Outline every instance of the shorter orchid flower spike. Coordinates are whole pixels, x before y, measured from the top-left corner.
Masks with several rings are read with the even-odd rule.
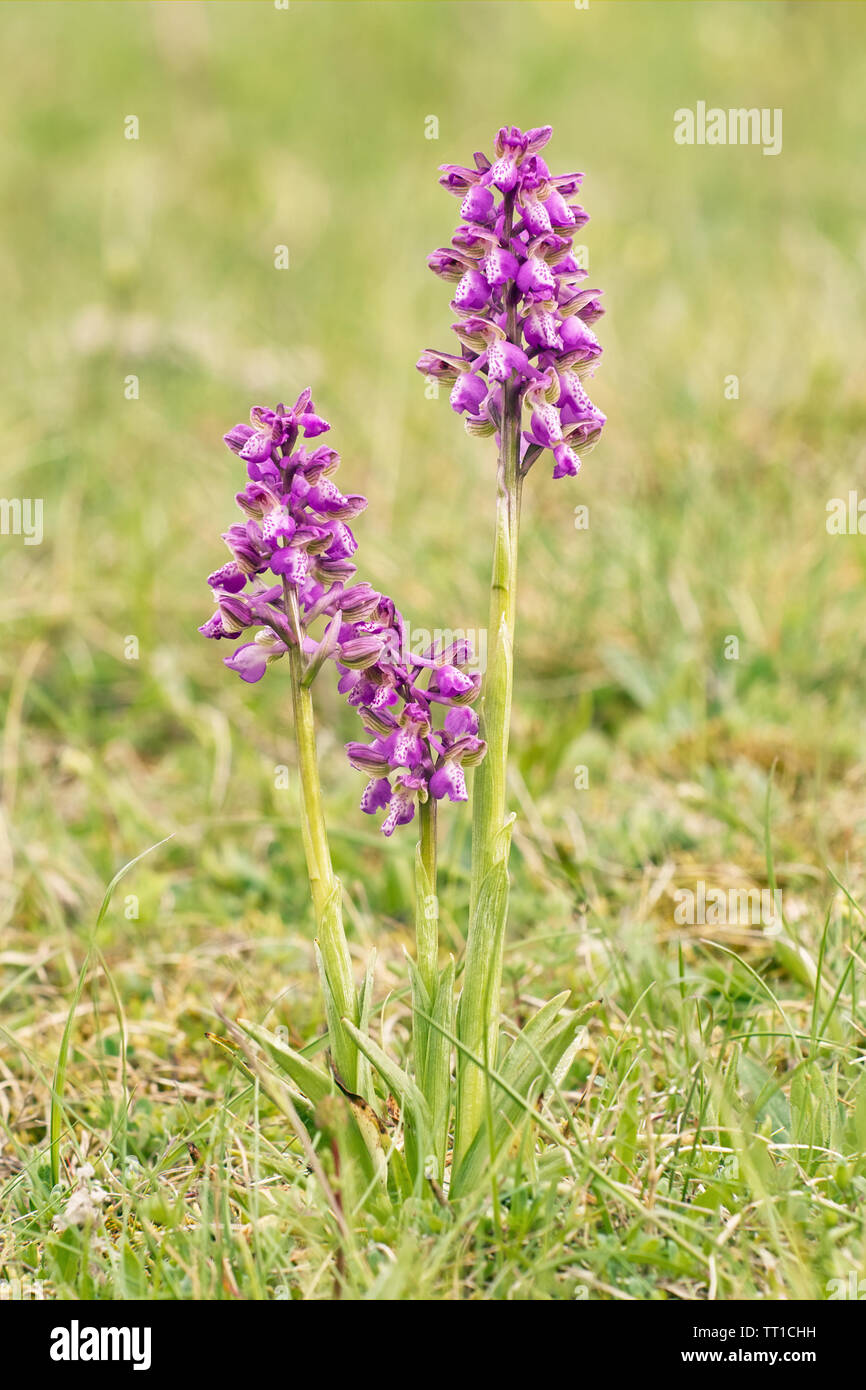
[[[319,445],[311,451],[304,442],[328,431],[328,423],[316,412],[308,389],[290,409],[253,407],[249,425],[238,424],[223,437],[227,445],[246,465],[247,483],[236,499],[244,518],[222,534],[231,558],[207,578],[216,612],[198,629],[208,639],[233,641],[259,624],[253,639],[238,643],[224,664],[249,685],[259,682],[271,664],[299,645],[304,659],[305,682],[311,683],[324,665],[333,660],[339,672],[339,689],[357,711],[370,742],[353,741],[345,747],[349,763],[368,777],[360,808],[368,814],[385,811],[381,830],[387,835],[413,819],[417,803],[433,798],[465,799],[464,767],[480,761],[486,750],[470,705],[478,696],[481,676],[468,670],[472,654],[466,641],[418,657],[406,650],[406,626],[394,602],[364,581],[352,583],[357,542],[347,523],[367,506],[364,496],[342,493],[332,479],[340,458],[331,447]],[[418,363],[424,372],[453,383],[453,397],[468,418],[486,426],[485,402],[491,390],[487,378],[471,371],[466,357],[429,352]],[[476,194],[470,204],[480,216],[492,198]],[[491,342],[505,337],[500,328],[481,320]]]

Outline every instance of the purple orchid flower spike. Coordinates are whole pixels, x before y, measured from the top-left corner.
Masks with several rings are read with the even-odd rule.
[[[222,535],[233,558],[209,577],[218,610],[199,630],[210,639],[236,638],[253,625],[263,624],[254,641],[241,645],[224,663],[250,684],[262,678],[269,664],[286,654],[289,644],[299,645],[305,658],[317,666],[336,649],[334,634],[316,641],[307,634],[308,624],[324,614],[332,618],[345,607],[347,617],[353,622],[379,600],[369,586],[345,587],[356,569],[349,559],[358,546],[347,522],[367,506],[364,496],[343,494],[331,479],[339,465],[339,455],[331,447],[319,446],[310,451],[304,442],[328,432],[329,423],[317,414],[308,388],[289,410],[280,403],[274,410],[255,406],[250,413],[251,425],[238,424],[224,436],[225,444],[246,463],[249,482],[235,498],[246,519]],[[301,630],[296,632],[287,604],[287,592],[296,593]]]
[[[554,453],[554,478],[577,474],[582,459],[597,442],[606,417],[592,405],[579,380],[593,374],[602,348],[588,326],[601,316],[600,291],[579,289],[587,274],[573,250],[574,235],[589,217],[573,200],[583,179],[583,174],[552,175],[541,153],[553,134],[549,125],[524,131],[510,125],[497,132],[494,158],[476,154],[476,168],[441,165],[441,184],[460,198],[460,223],[449,247],[433,253],[427,262],[438,277],[457,282],[451,306],[460,319],[454,326],[464,351],[460,358],[428,349],[417,362],[419,372],[452,383],[450,402],[472,435],[499,432],[502,410],[494,387],[513,386],[532,415],[523,433],[522,468],[524,475],[544,450]],[[560,387],[553,399],[541,400],[536,384],[553,373]]]
[[[358,629],[376,630],[381,638],[380,657],[359,671],[353,671],[339,654],[337,659],[342,665],[341,690],[355,706],[368,733],[375,736],[370,744],[354,742],[345,747],[351,764],[370,778],[361,799],[361,809],[370,815],[385,809],[382,832],[389,837],[397,826],[412,822],[417,804],[448,797],[452,801],[467,800],[463,769],[482,760],[487,747],[477,735],[478,719],[467,705],[479,696],[480,676],[467,671],[472,655],[467,643],[418,655],[405,651],[404,622],[393,605],[380,613],[382,624],[358,624]],[[446,711],[439,727],[437,711]]]
[[[292,407],[252,408],[249,425],[238,424],[224,436],[225,444],[246,463],[248,482],[235,499],[245,519],[223,534],[232,558],[208,577],[217,611],[198,629],[207,639],[235,641],[258,625],[255,636],[239,643],[224,664],[246,683],[254,684],[292,648],[299,648],[309,680],[331,659],[340,671],[339,689],[356,709],[372,742],[347,744],[348,761],[370,778],[360,803],[365,813],[385,812],[382,828],[386,835],[414,819],[417,804],[433,799],[465,800],[462,768],[483,758],[484,746],[467,705],[479,695],[480,677],[465,671],[472,657],[466,646],[417,658],[406,652],[406,625],[394,602],[365,582],[351,583],[357,542],[347,522],[367,507],[366,497],[341,492],[332,479],[340,463],[335,449],[320,445],[310,452],[305,443],[329,430],[306,389]],[[480,421],[490,388],[486,379],[465,372],[462,357],[431,354],[431,369],[452,377],[470,415]],[[310,634],[318,619],[327,625],[319,638]]]

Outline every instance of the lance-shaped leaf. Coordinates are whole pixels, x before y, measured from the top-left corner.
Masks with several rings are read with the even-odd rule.
[[[337,1081],[338,1087],[349,1104],[356,1124],[371,1160],[377,1178],[383,1185],[387,1179],[387,1154],[390,1147],[390,1141],[384,1124],[370,1103],[363,1096],[350,1092]]]
[[[374,949],[370,955],[361,988],[358,995],[359,1025],[363,1032],[368,1033],[372,999],[376,953]],[[373,1098],[370,1064],[368,1060],[363,1054],[359,1054],[357,1061],[357,1080],[358,1092],[369,1101]]]
[[[238,1019],[238,1027],[261,1046],[278,1068],[286,1073],[314,1107],[323,1097],[332,1093],[333,1089],[331,1078],[323,1071],[311,1063],[270,1030],[244,1019]]]
[[[391,1090],[401,1098],[403,1109],[410,1114],[419,1147],[419,1163],[423,1172],[423,1159],[433,1151],[432,1134],[432,1118],[428,1104],[416,1083],[407,1074],[369,1035],[362,1033],[350,1020],[342,1019],[343,1024],[350,1036]]]
[[[344,1083],[353,1089],[357,1087],[357,1050],[340,1022],[343,1015],[349,1016],[354,1023],[357,1018],[357,1004],[342,924],[342,904],[341,887],[338,881],[324,906],[319,919],[316,946],[316,956],[325,1003],[333,1059]]]
[[[562,1076],[561,1063],[572,1056],[575,1045],[575,1016],[571,1013],[561,1020],[557,1017],[569,992],[565,992],[542,1007],[517,1036],[498,1070],[488,1068],[486,1074],[490,1090],[489,1123],[479,1129],[452,1178],[451,1195],[460,1196],[471,1190],[482,1177],[492,1157],[494,1161],[515,1136],[522,1121],[532,1116],[539,1095],[546,1084],[559,1084],[556,1078]]]
[[[435,991],[438,967],[438,901],[424,863],[420,843],[416,846],[415,863],[415,918],[418,968],[428,995],[428,1002],[432,1002],[431,996]]]
[[[413,1010],[413,1051],[415,1074],[425,1094],[426,1056],[428,1033],[428,1018],[432,1010],[432,1001],[428,993],[417,965],[407,951],[406,960],[411,986]]]
[[[363,1205],[366,1197],[372,1192],[379,1191],[381,1156],[373,1158],[357,1121],[357,1117],[349,1100],[345,1095],[335,1093],[322,1099],[316,1107],[314,1124],[325,1142],[319,1149],[323,1166],[328,1173],[329,1180],[338,1190],[342,1209],[348,1216]]]
[[[295,1124],[299,1115],[308,1123],[313,1119],[314,1107],[310,1100],[297,1087],[280,1075],[266,1063],[261,1055],[253,1052],[246,1039],[240,1037],[240,1029],[235,1025],[229,1025],[240,1038],[237,1049],[228,1041],[212,1033],[206,1033],[207,1038],[229,1056],[247,1078],[258,1085],[279,1111]],[[245,1048],[246,1058],[238,1049]]]
[[[474,1055],[495,1064],[497,1057],[499,1001],[503,949],[509,890],[507,859],[514,816],[511,816],[494,841],[494,862],[482,882],[469,931],[463,985],[457,1016],[457,1034],[465,1050],[458,1055],[458,1099],[455,1147],[460,1157],[464,1154],[481,1125],[485,1098],[485,1076],[468,1058]]]

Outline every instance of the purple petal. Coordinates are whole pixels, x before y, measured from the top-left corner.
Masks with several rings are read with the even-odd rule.
[[[476,735],[478,728],[478,717],[474,710],[468,707],[456,707],[449,710],[445,718],[444,727],[447,733],[455,738],[465,734]]]
[[[409,823],[414,818],[415,810],[414,797],[405,792],[395,792],[391,800],[389,812],[381,827],[383,834],[389,837],[397,826]]]
[[[230,561],[209,576],[207,582],[212,588],[221,588],[231,593],[236,593],[243,589],[246,583],[246,576],[241,570],[236,561]]]
[[[307,552],[298,547],[290,545],[276,549],[271,556],[270,569],[275,574],[285,576],[291,584],[299,584],[307,575],[309,562]]]
[[[455,309],[468,311],[482,308],[488,303],[491,291],[486,279],[479,270],[469,270],[461,278],[456,287],[453,303]]]
[[[438,667],[434,673],[435,682],[440,694],[446,697],[464,694],[473,688],[473,679],[456,668],[448,664]]]
[[[387,778],[373,779],[368,783],[362,795],[360,807],[366,814],[373,814],[378,810],[383,809],[390,804],[392,793],[391,787]]]
[[[576,476],[581,466],[581,460],[571,447],[565,443],[561,443],[554,448],[553,452],[555,463],[553,474],[554,479],[560,478],[564,476]]]
[[[468,190],[462,202],[460,213],[461,217],[467,221],[488,225],[494,220],[494,210],[495,202],[493,193],[487,188],[477,184]]]
[[[233,429],[223,436],[224,441],[233,452],[239,455],[250,437],[253,433],[252,427],[246,424],[241,423],[236,425]]]
[[[270,432],[260,431],[262,432],[251,432],[244,445],[240,450],[240,457],[247,461],[258,463],[270,458],[273,445],[273,440]]]
[[[433,773],[429,785],[430,793],[438,800],[446,796],[453,802],[462,802],[468,800],[465,778],[462,768],[455,761],[446,761],[443,766]]]
[[[453,409],[458,413],[467,412],[472,415],[477,415],[478,409],[488,394],[488,385],[482,377],[470,372],[461,375],[456,382],[450,394],[450,402]]]
[[[260,680],[264,675],[267,664],[267,652],[257,642],[244,644],[236,649],[230,657],[224,659],[224,664],[237,673],[245,682],[254,683]]]
[[[562,440],[562,427],[558,410],[554,406],[544,402],[539,402],[534,405],[531,417],[530,434],[532,441],[545,447],[550,447]]]

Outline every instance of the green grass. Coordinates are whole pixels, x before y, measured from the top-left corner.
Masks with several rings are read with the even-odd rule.
[[[567,4],[429,4],[4,4],[2,96],[3,496],[44,498],[45,543],[0,536],[3,725],[0,836],[0,1280],[43,1280],[47,1296],[102,1298],[826,1299],[829,1280],[864,1276],[866,769],[863,716],[866,538],[827,535],[825,503],[863,485],[862,7],[840,4],[592,4],[584,13]],[[294,781],[275,787],[275,767],[291,761],[288,683],[279,665],[253,689],[234,679],[194,629],[209,613],[204,576],[219,563],[238,473],[219,436],[256,401],[272,404],[310,383],[343,457],[342,480],[371,498],[357,528],[363,577],[390,591],[418,627],[475,627],[485,620],[493,495],[492,448],[465,435],[444,401],[428,402],[412,363],[424,346],[449,347],[447,290],[424,269],[425,253],[448,240],[457,206],[435,183],[435,166],[489,146],[498,124],[553,122],[553,164],[585,169],[591,280],[606,290],[605,357],[593,391],[610,424],[577,483],[553,483],[540,465],[526,488],[511,800],[518,813],[503,1008],[513,1026],[561,988],[583,1014],[585,1041],[529,1152],[499,1175],[498,1198],[353,1208],[321,1150],[317,1173],[284,1118],[204,1035],[243,1015],[305,1043],[323,1032]],[[356,807],[362,785],[341,754],[354,722],[327,681],[317,682],[327,809],[357,975],[377,950],[373,1031],[399,1059],[407,1041],[413,835],[385,842]],[[674,146],[673,111],[696,103],[784,109],[784,151]],[[791,932],[674,922],[676,889],[768,887],[776,875]],[[461,960],[466,919],[469,815],[450,807],[441,855],[443,944]],[[97,1183],[95,1221],[55,1230],[75,1187]],[[103,892],[118,869],[171,834],[120,880],[102,917]],[[292,269],[275,271],[273,246],[286,243]],[[126,115],[139,115],[140,140],[123,140]],[[575,505],[589,506],[589,530],[574,528]],[[439,116],[439,141],[424,140],[427,115]]]

